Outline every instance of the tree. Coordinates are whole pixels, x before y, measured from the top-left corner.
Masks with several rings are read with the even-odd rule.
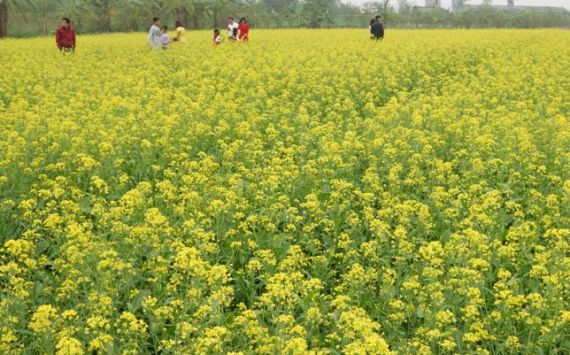
[[[417,28],[419,27],[422,21],[422,13],[417,9],[419,8],[414,8],[411,13],[410,15],[410,19],[414,26]]]
[[[256,15],[260,14],[262,10],[263,6],[264,5],[260,2],[256,0],[245,0],[245,1],[242,6],[241,9],[246,14],[246,18],[247,18],[251,25],[256,25],[257,27],[256,19]]]
[[[368,14],[373,15],[379,15],[383,17],[384,24],[389,21],[393,16],[396,12],[393,7],[390,3],[391,0],[383,0],[379,2],[367,2],[362,5],[363,11]]]
[[[34,6],[34,10],[39,14],[38,18],[42,23],[43,36],[47,36],[48,32],[48,22],[51,18],[47,15],[53,7],[50,0],[35,0],[37,1],[33,4]]]
[[[390,4],[390,0],[382,0],[381,9],[380,7],[381,13],[381,15],[383,19],[384,26],[387,26],[388,22],[392,20],[396,13],[394,9]]]
[[[7,2],[4,0],[0,0],[0,38],[3,38],[7,36],[7,31],[8,11]]]
[[[519,11],[515,11],[511,10],[509,10],[507,21],[506,21],[509,27],[519,27],[520,21],[524,13],[525,12],[521,10]]]
[[[93,11],[88,2],[81,0],[60,0],[58,8],[59,17],[67,17],[71,19],[73,26],[78,33],[81,32],[84,18],[87,19],[93,20],[97,17],[93,13]]]
[[[181,21],[184,27],[190,27],[197,28],[200,21],[199,15],[202,19],[211,17],[215,7],[219,5],[215,1],[211,0],[165,0],[163,7],[165,12],[171,12],[174,21]]]
[[[410,0],[399,0],[398,3],[398,13],[402,15],[409,15],[412,11],[413,7],[415,6],[415,2]]]
[[[506,26],[507,24],[508,15],[507,12],[503,11],[494,11],[492,18],[491,25],[491,27],[496,28],[501,28]]]
[[[493,10],[492,11],[491,6],[489,2],[484,1],[484,5],[482,9],[479,14],[479,27],[483,28],[488,27]]]
[[[213,27],[221,26],[226,23],[228,15],[229,15],[233,6],[233,0],[209,0],[208,4],[211,11],[210,11],[212,23]]]
[[[260,1],[259,1],[258,5],[258,9],[257,22],[262,27],[269,28],[270,26],[271,18],[271,14],[270,13],[271,11],[264,2]]]
[[[304,5],[305,4],[297,4],[294,10],[293,20],[295,24],[296,27],[300,27],[305,26],[307,22],[306,9]]]
[[[336,23],[341,26],[362,27],[368,23],[368,19],[362,14],[361,10],[358,6],[348,3],[342,3],[339,1],[337,1],[334,8],[335,18],[338,20],[343,19]]]
[[[113,13],[120,4],[121,0],[91,0],[91,4],[93,8],[93,12],[96,18],[99,23],[99,29],[103,32],[111,32],[111,20]]]
[[[187,1],[185,0],[174,0],[170,1],[169,6],[172,9],[172,13],[174,21],[181,21],[184,27],[188,26],[187,25],[187,9],[186,11]]]
[[[293,20],[295,12],[295,9],[298,4],[298,0],[262,0],[262,2],[265,6],[269,13],[268,13],[273,20],[275,24],[278,28],[284,27],[285,20],[290,25]]]
[[[374,17],[375,15],[379,14],[380,10],[379,11],[380,5],[378,2],[365,2],[362,6],[362,12],[367,15],[371,17]]]
[[[7,37],[8,29],[8,23],[9,13],[20,13],[25,15],[28,8],[32,4],[31,0],[0,0],[0,38],[4,38]]]
[[[453,27],[458,28],[470,28],[474,25],[477,20],[476,15],[478,14],[472,10],[468,10],[466,11],[455,11],[451,13],[451,18]]]
[[[467,1],[465,0],[452,0],[452,7],[453,11],[458,11],[462,10],[465,5]]]
[[[115,23],[119,22],[118,28],[125,31],[134,31],[139,30],[143,28],[145,24],[143,24],[142,20],[144,17],[144,8],[140,1],[141,0],[123,0],[119,5],[116,10],[113,20]]]
[[[196,29],[201,28],[204,24],[204,20],[209,18],[209,10],[206,1],[202,0],[189,0],[187,3],[186,8],[189,24],[188,23],[189,28]]]
[[[311,28],[319,28],[325,25],[330,25],[332,21],[332,14],[329,12],[334,0],[307,0],[305,2],[308,21]]]
[[[326,28],[330,28],[334,26],[334,15],[331,10],[331,7],[326,7],[322,16],[322,23],[320,24]]]

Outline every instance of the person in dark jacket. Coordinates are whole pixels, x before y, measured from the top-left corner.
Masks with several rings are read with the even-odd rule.
[[[371,27],[371,31],[374,37],[378,42],[378,40],[382,40],[384,37],[384,27],[382,23],[382,17],[378,15],[375,17],[376,21]]]
[[[61,26],[57,29],[56,34],[56,42],[60,52],[63,50],[68,51],[72,50],[73,51],[75,50],[76,42],[75,31],[70,25],[70,19],[64,17],[61,21]]]

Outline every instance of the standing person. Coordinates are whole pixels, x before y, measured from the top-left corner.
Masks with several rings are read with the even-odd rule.
[[[238,23],[235,22],[233,17],[229,17],[228,19],[227,34],[228,39],[234,41],[237,39],[238,31]]]
[[[160,28],[159,29],[160,20],[158,17],[154,17],[153,20],[153,24],[150,29],[148,35],[148,43],[151,48],[160,48],[161,46],[161,40],[162,34]]]
[[[181,21],[177,20],[175,24],[176,36],[174,40],[175,41],[179,42],[180,44],[184,44],[186,43],[185,30],[184,26],[182,25]]]
[[[56,34],[56,42],[60,52],[63,50],[68,51],[72,51],[74,52],[76,44],[76,38],[74,29],[70,25],[70,19],[65,17],[61,21],[61,26],[57,29]]]
[[[249,40],[248,34],[249,32],[249,25],[246,20],[245,17],[241,17],[239,21],[238,30],[239,31],[238,40],[241,41],[248,42]]]
[[[168,26],[163,26],[162,28],[161,41],[161,45],[162,49],[168,49],[170,45],[170,44],[173,40],[168,36]]]
[[[213,41],[213,45],[215,46],[218,46],[221,42],[220,32],[218,28],[214,29]]]
[[[372,31],[372,27],[373,25],[376,21],[373,17],[370,21],[368,28],[370,33],[370,39],[374,39],[374,36]]]
[[[376,21],[371,27],[371,31],[376,41],[382,40],[384,37],[384,27],[382,23],[382,16],[378,15],[375,17]]]

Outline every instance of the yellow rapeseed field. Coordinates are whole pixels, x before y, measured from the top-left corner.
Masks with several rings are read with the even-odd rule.
[[[361,355],[368,354],[570,354],[570,124],[570,31],[556,30],[388,30],[383,43],[370,42],[367,30],[253,30],[249,44],[226,42],[213,48],[210,31],[188,32],[188,44],[151,52],[144,33],[79,36],[76,54],[59,54],[53,38],[0,40],[0,354],[112,355],[165,354]]]

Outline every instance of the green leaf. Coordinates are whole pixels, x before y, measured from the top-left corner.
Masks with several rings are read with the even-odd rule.
[[[36,254],[39,255],[44,254],[50,246],[50,242],[49,242],[44,239],[39,239],[37,243],[36,244]]]
[[[32,293],[32,299],[37,300],[40,296],[42,292],[46,285],[39,281],[36,281],[33,288]]]
[[[151,291],[147,289],[143,289],[135,296],[132,302],[128,304],[128,309],[129,307],[130,312],[134,313],[138,310],[139,310],[142,305],[142,301],[143,301],[145,297],[151,294]]]
[[[113,342],[110,342],[105,344],[105,350],[107,354],[114,354],[114,346]]]

